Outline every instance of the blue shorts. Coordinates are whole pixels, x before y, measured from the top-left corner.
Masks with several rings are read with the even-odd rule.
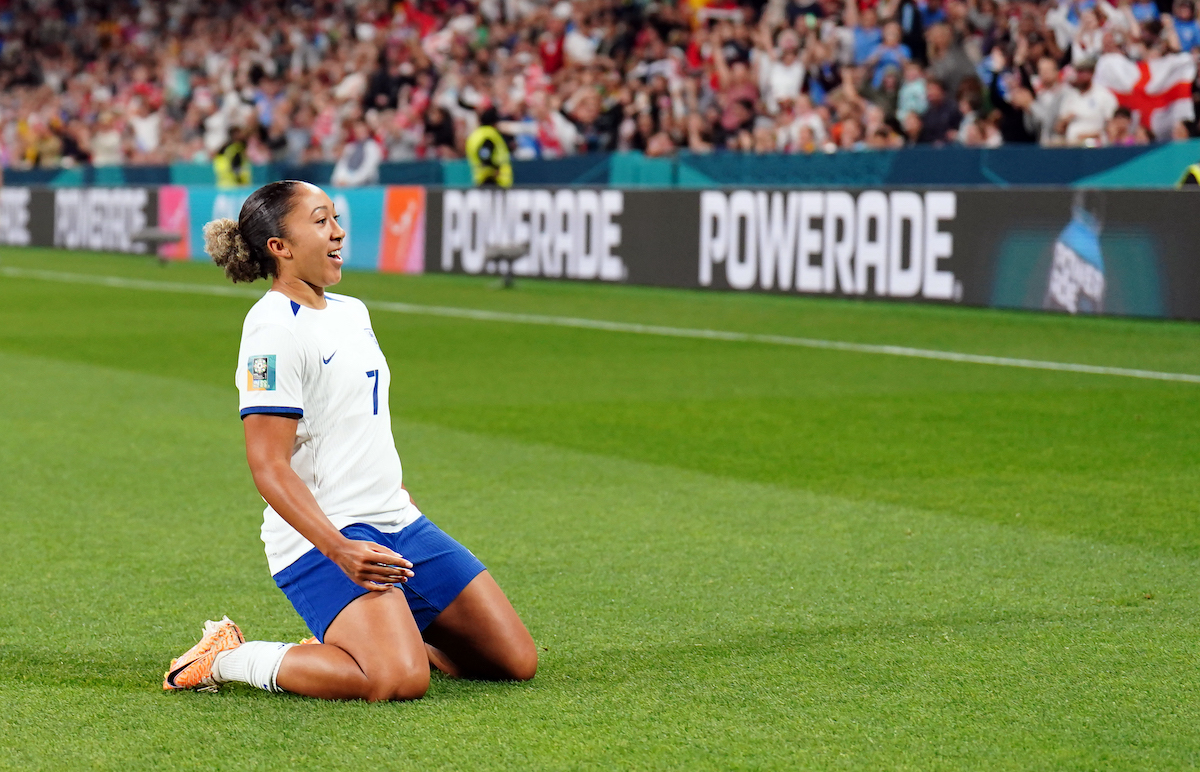
[[[419,629],[423,631],[485,567],[473,554],[441,530],[425,517],[421,517],[396,533],[384,533],[369,525],[353,524],[340,530],[349,539],[375,542],[400,554],[413,564],[414,577],[395,589],[402,589]],[[351,581],[337,565],[314,548],[273,577],[315,636],[322,641],[329,626],[340,612],[355,599],[370,592]]]

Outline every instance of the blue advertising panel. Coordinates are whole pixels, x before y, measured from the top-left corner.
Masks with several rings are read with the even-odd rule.
[[[345,270],[377,270],[381,235],[383,231],[384,187],[371,187],[339,189],[330,187],[326,190],[333,202],[347,236],[342,252]],[[209,260],[203,249],[203,227],[210,220],[221,218],[237,220],[242,204],[255,188],[218,188],[210,186],[188,186],[189,209],[189,240],[193,260]]]

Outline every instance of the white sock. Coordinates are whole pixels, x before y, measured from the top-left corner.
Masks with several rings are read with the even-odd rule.
[[[235,681],[242,682],[269,692],[283,691],[276,682],[277,675],[283,659],[288,650],[298,644],[257,641],[250,641],[243,644],[234,649],[223,652],[216,657],[213,666],[213,677],[220,683]]]

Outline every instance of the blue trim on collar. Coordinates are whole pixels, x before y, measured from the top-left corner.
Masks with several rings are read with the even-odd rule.
[[[243,420],[247,415],[258,414],[263,414],[298,419],[302,418],[304,414],[302,409],[293,407],[271,406],[255,406],[241,409],[240,416]]]
[[[298,314],[299,309],[301,308],[300,304],[293,300],[290,304],[291,304],[291,308],[294,316]]]

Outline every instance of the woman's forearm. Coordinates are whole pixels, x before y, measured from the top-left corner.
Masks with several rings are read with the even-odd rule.
[[[347,540],[333,525],[321,509],[312,493],[289,465],[274,463],[252,471],[255,484],[261,495],[274,510],[290,525],[316,547],[319,551],[328,556],[339,546]]]

